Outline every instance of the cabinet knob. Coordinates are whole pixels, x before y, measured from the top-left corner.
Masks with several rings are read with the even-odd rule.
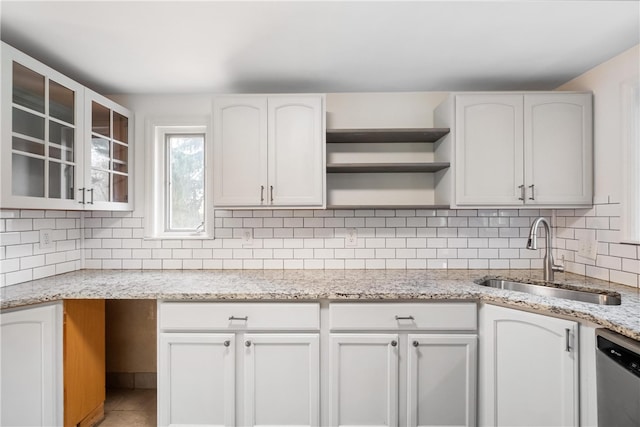
[[[415,339],[412,343],[412,344],[414,347],[418,347],[419,346],[419,342],[416,340]]]
[[[247,340],[246,342],[245,340],[245,345],[246,347],[250,347],[251,345],[251,341]]]
[[[398,344],[396,340],[392,340],[391,342],[391,346],[394,347],[396,347]]]
[[[225,347],[229,347],[230,346],[230,342],[229,340],[225,340],[223,343],[223,344]]]

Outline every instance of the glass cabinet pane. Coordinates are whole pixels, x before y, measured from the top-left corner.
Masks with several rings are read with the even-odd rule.
[[[111,136],[110,127],[110,110],[98,103],[92,101],[92,132],[109,137]]]
[[[40,197],[44,197],[44,160],[21,155],[14,153],[12,156],[12,194],[17,196]]]
[[[66,199],[74,199],[74,194],[73,190],[74,182],[74,166],[51,161],[49,163],[49,198]]]
[[[105,169],[109,169],[110,156],[109,141],[103,138],[94,137],[92,138],[91,153],[91,166],[97,168]]]
[[[93,189],[94,201],[110,201],[110,190],[109,173],[107,172],[96,170],[91,170],[91,188]]]
[[[124,203],[128,202],[128,177],[125,175],[113,174],[113,185],[114,189],[113,200],[115,202],[120,202]]]
[[[22,151],[24,152],[44,156],[45,147],[43,143],[40,143],[27,140],[14,136],[12,139],[12,149]]]
[[[49,87],[49,114],[50,116],[71,124],[74,124],[74,91],[71,90],[52,80],[50,80]]]
[[[18,133],[38,139],[44,140],[45,120],[44,118],[28,112],[15,108],[13,108],[12,127],[14,133]]]
[[[41,113],[45,113],[45,77],[27,68],[16,62],[13,62],[13,101],[14,103]]]
[[[49,138],[50,142],[59,145],[64,153],[64,160],[69,161],[73,161],[74,135],[74,129],[55,122],[50,122],[49,131]],[[61,156],[54,156],[60,160]],[[51,156],[51,146],[49,155]]]
[[[128,118],[114,111],[113,114],[113,127],[114,139],[124,143],[128,143]]]
[[[113,145],[113,158],[122,162],[126,163],[127,159],[128,147],[124,145],[114,142]]]

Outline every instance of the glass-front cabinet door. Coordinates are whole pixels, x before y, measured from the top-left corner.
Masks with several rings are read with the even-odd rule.
[[[84,88],[79,84],[3,43],[2,48],[2,114],[1,185],[1,207],[48,209],[83,209],[80,203],[82,194],[78,191],[82,168],[82,112]]]
[[[85,109],[87,150],[85,156],[85,203],[89,205],[88,209],[131,210],[133,206],[133,192],[132,167],[133,151],[131,146],[133,127],[132,113],[110,100],[88,89],[85,92]]]

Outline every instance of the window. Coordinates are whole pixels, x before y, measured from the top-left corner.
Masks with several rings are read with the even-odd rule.
[[[211,203],[210,190],[211,175],[209,146],[210,142],[207,119],[179,119],[150,121],[147,127],[148,140],[147,153],[146,238],[210,238],[213,234],[212,212],[207,207]]]
[[[637,78],[630,83],[622,84],[622,116],[624,168],[623,183],[624,199],[623,208],[623,234],[622,238],[623,242],[640,244],[640,83]]]

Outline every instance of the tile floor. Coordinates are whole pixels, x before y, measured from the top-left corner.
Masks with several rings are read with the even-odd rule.
[[[156,427],[157,423],[156,408],[156,389],[107,389],[105,407],[105,419],[97,427]]]

